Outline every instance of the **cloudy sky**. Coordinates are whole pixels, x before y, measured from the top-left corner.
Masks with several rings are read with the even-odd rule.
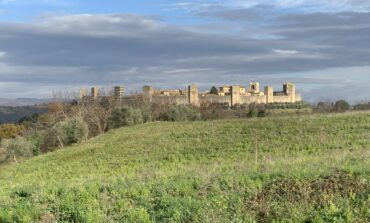
[[[33,97],[44,98],[50,97],[53,89],[76,89],[93,85],[107,86],[124,85],[128,90],[136,91],[146,84],[166,88],[184,87],[190,83],[196,83],[204,90],[214,85],[233,84],[247,85],[249,81],[260,81],[262,85],[271,85],[280,90],[283,82],[295,82],[306,100],[312,101],[344,98],[353,101],[370,100],[370,0],[155,0],[15,0],[0,0],[0,98]]]

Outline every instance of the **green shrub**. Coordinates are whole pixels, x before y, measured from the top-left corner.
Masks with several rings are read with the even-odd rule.
[[[10,138],[15,138],[15,137],[20,135],[24,130],[23,126],[12,124],[4,124],[0,125],[0,140]]]
[[[343,100],[340,100],[335,103],[333,108],[334,112],[345,112],[350,109],[350,107],[349,103]]]
[[[3,139],[1,143],[1,148],[2,152],[5,156],[5,160],[12,160],[16,162],[19,158],[26,157],[24,158],[32,157],[34,154],[35,149],[36,151],[36,146],[31,142],[22,137],[18,136],[17,137],[10,139]]]
[[[230,108],[229,104],[219,103],[202,103],[200,107],[199,106],[199,111],[203,120],[213,120],[231,118],[235,118],[234,113],[232,108]]]
[[[266,110],[266,105],[262,104],[256,104],[254,103],[249,105],[248,117],[265,117],[267,115]]]
[[[144,123],[151,122],[153,119],[152,114],[152,110],[150,106],[145,106],[141,107],[142,116],[143,120]]]
[[[332,111],[333,109],[333,104],[329,102],[318,102],[318,104],[314,107],[315,111],[315,112],[322,113],[328,113]]]
[[[76,117],[77,118],[72,118],[65,121],[60,122],[53,126],[52,128],[45,131],[42,138],[42,146],[45,150],[49,150],[54,147],[62,147],[70,145],[75,143],[79,143],[86,139],[88,135],[88,126],[86,122],[82,118]]]
[[[85,121],[81,118],[73,118],[66,121],[61,122],[56,124],[54,128],[55,128],[57,132],[61,132],[64,133],[65,143],[68,145],[75,143],[79,143],[85,139],[87,138],[88,132],[88,127]]]
[[[144,122],[143,113],[140,109],[135,108],[131,107],[123,107],[121,108],[117,108],[113,110],[110,120],[110,128],[118,128],[128,126],[132,126],[137,124],[141,124]],[[146,115],[146,120],[150,119]]]
[[[179,105],[177,106],[173,106],[168,109],[164,115],[164,120],[167,121],[191,121],[200,120],[200,115],[194,108],[187,106],[183,105]]]
[[[27,137],[28,141],[32,143],[34,146],[34,148],[32,152],[33,152],[33,156],[37,156],[41,154],[40,143],[40,138],[36,137]]]
[[[370,102],[366,103],[364,103],[358,104],[354,106],[354,110],[370,110]]]

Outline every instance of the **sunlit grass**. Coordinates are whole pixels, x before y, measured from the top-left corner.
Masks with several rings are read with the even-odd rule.
[[[62,221],[67,222],[249,222],[257,221],[288,220],[295,222],[308,221],[329,222],[339,218],[345,221],[368,221],[370,205],[369,197],[370,163],[370,113],[363,112],[333,115],[315,115],[201,122],[168,123],[164,122],[150,123],[134,127],[118,129],[78,145],[31,159],[18,164],[12,164],[0,167],[0,222]],[[313,200],[276,199],[269,185],[277,180],[277,185],[287,185],[289,197],[295,197],[296,185],[308,185],[316,180],[323,183],[323,191],[316,191],[323,196],[323,204]],[[325,191],[325,185],[330,185],[325,179],[331,175],[339,187]],[[259,205],[259,199],[253,200],[256,195],[267,191],[263,206]],[[345,187],[352,184],[359,186],[353,188],[353,192],[347,193]]]

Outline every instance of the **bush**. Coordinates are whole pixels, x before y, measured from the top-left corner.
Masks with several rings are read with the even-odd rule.
[[[262,104],[258,104],[252,103],[254,104],[250,104],[249,107],[248,117],[265,117],[267,115],[266,110],[266,105]]]
[[[79,143],[86,139],[88,135],[88,126],[86,122],[81,118],[72,118],[65,121],[60,122],[53,126],[52,128],[45,131],[43,137],[43,141],[42,146],[44,150],[48,150],[53,147],[58,147],[56,146],[62,147],[76,143]]]
[[[203,120],[211,120],[224,119],[229,117],[233,117],[232,110],[229,106],[228,104],[216,103],[202,103],[199,109],[201,116]]]
[[[334,112],[345,112],[349,110],[350,108],[350,107],[349,103],[343,100],[340,100],[335,103],[333,108]]]
[[[193,108],[188,106],[182,105],[176,105],[178,106],[173,106],[169,108],[170,109],[166,111],[163,118],[164,118],[165,121],[191,121],[200,120],[200,114]]]
[[[0,140],[10,138],[14,138],[22,133],[24,130],[23,126],[16,125],[12,124],[2,124],[4,125],[0,125]]]
[[[59,123],[54,127],[59,131],[63,131],[66,137],[66,139],[65,143],[68,145],[75,143],[79,143],[87,138],[88,132],[88,127],[85,121],[81,118],[73,118]]]
[[[24,157],[32,157],[37,149],[35,145],[31,142],[26,140],[25,138],[18,136],[14,137],[16,138],[2,140],[1,144],[1,148],[2,152],[5,156],[5,160],[12,160],[16,162],[19,158]]]
[[[30,116],[25,116],[19,119],[18,123],[20,124],[29,123],[37,123],[38,119],[39,119],[40,115],[39,113],[36,113]]]
[[[146,105],[146,106],[141,107],[141,109],[143,120],[144,123],[151,122],[153,119],[152,115],[152,111],[151,107]]]
[[[110,128],[118,128],[128,126],[132,126],[138,124],[142,124],[144,121],[143,116],[143,112],[139,109],[131,107],[124,107],[120,108],[117,108],[112,111],[112,114],[110,120]],[[144,117],[148,120],[150,118],[146,117]]]
[[[358,104],[354,106],[354,110],[370,110],[370,102],[368,103]]]
[[[333,106],[332,103],[326,102],[319,102],[315,108],[315,112],[324,113],[328,113],[332,111],[333,110]]]

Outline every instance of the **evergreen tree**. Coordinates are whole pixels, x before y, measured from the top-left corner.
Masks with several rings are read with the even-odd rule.
[[[213,86],[210,91],[210,94],[218,95],[218,89],[214,86]]]

